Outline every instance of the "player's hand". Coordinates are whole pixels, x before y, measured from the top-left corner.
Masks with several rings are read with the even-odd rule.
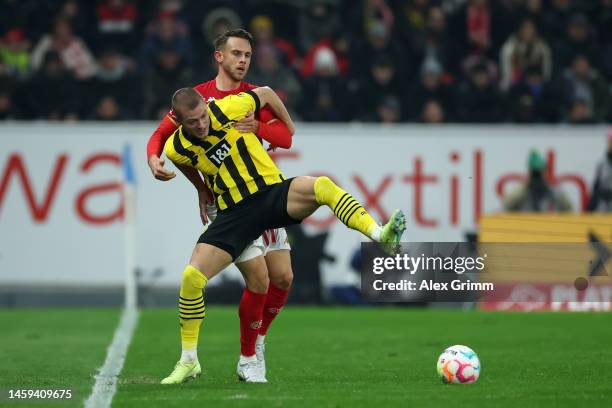
[[[209,197],[209,194],[205,191],[198,191],[198,195],[199,207],[200,217],[203,224],[203,225],[207,225],[209,220],[208,218],[207,211],[207,205],[212,203]]]
[[[259,121],[256,120],[253,112],[249,111],[245,117],[234,124],[235,129],[242,133],[249,133],[251,132],[257,134],[259,127]]]
[[[176,175],[175,173],[164,168],[165,161],[162,159],[154,155],[153,155],[148,159],[148,164],[151,170],[153,176],[158,180],[167,181],[175,177]]]

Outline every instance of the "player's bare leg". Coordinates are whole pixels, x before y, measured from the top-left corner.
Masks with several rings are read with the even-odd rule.
[[[182,348],[181,358],[170,375],[162,380],[162,384],[179,384],[190,378],[194,378],[201,374],[201,368],[197,356],[197,346],[200,327],[205,314],[205,308],[203,290],[209,280],[230,264],[232,259],[229,253],[208,244],[198,243],[194,249],[190,262],[183,272],[179,297],[179,314]]]
[[[258,256],[247,261],[236,264],[245,279],[246,287],[244,290],[239,307],[241,350],[237,368],[237,373],[240,380],[248,382],[267,382],[265,375],[265,370],[259,362],[256,356],[256,341],[262,322],[262,316],[268,290],[269,280],[267,266],[263,256]]]
[[[379,226],[366,210],[348,193],[339,187],[328,177],[315,177],[301,176],[294,179],[291,183],[288,194],[287,211],[290,217],[300,220],[312,214],[319,206],[324,205],[329,207],[340,221],[350,228],[355,229],[376,242],[395,244],[399,242],[405,229],[405,218],[401,210],[395,210],[390,219],[384,226]]]
[[[314,188],[316,177],[301,176],[293,179],[289,188],[287,203],[287,211],[290,216],[298,220],[301,220],[309,216],[322,205],[317,202]]]
[[[247,261],[235,264],[243,276],[245,281],[246,287],[254,293],[263,294],[267,293],[270,280],[269,276],[269,272],[265,258],[263,256],[259,256]]]
[[[275,286],[278,288],[286,291],[290,289],[293,281],[293,272],[291,264],[290,250],[285,249],[269,251],[264,258],[265,259],[269,274],[269,278],[270,284]]]
[[[227,252],[210,244],[202,243],[197,243],[194,249],[190,260],[190,264],[197,269],[209,280],[232,263],[232,256]]]
[[[290,251],[286,249],[281,249],[268,252],[265,257],[270,281],[269,288],[266,297],[262,318],[262,324],[256,340],[256,355],[262,371],[265,377],[266,372],[265,357],[265,337],[272,322],[278,315],[285,304],[293,281],[293,271],[291,265]]]

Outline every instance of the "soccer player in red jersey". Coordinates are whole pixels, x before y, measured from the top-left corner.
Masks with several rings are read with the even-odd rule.
[[[256,360],[261,374],[265,378],[264,340],[269,326],[285,304],[293,278],[287,235],[284,227],[265,231],[263,236],[265,261],[269,276],[269,286],[263,286],[257,276],[262,273],[249,270],[250,264],[246,262],[238,264],[247,284],[239,306],[241,341],[241,356],[238,368],[239,375],[243,380],[240,366]],[[216,39],[214,57],[218,64],[218,74],[215,79],[200,84],[194,87],[206,101],[219,100],[227,96],[256,88],[256,86],[242,81],[249,68],[252,51],[252,37],[247,31],[240,29],[226,32]],[[258,119],[252,114],[235,124],[235,128],[242,132],[252,132],[275,147],[287,148],[291,147],[291,133],[285,124],[277,119],[269,108],[261,108]],[[151,136],[147,145],[147,153],[148,163],[154,177],[159,180],[166,181],[175,177],[175,173],[164,168],[164,161],[161,156],[165,141],[178,129],[178,122],[174,112],[170,111]],[[205,186],[197,170],[190,168],[179,168],[198,190],[201,217],[203,222],[208,222],[207,205],[212,201],[211,194]],[[198,356],[183,356],[189,359]],[[208,212],[212,211],[208,205]]]

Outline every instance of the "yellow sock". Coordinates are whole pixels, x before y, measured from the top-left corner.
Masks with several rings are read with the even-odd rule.
[[[203,290],[208,280],[199,270],[189,264],[183,272],[179,300],[179,312],[181,331],[182,350],[195,350],[197,346],[200,327],[205,314]]]
[[[359,231],[368,237],[377,241],[380,235],[381,228],[366,210],[348,193],[336,185],[332,180],[323,176],[316,179],[314,185],[315,196],[318,204],[328,206],[334,213],[338,219],[350,228]]]

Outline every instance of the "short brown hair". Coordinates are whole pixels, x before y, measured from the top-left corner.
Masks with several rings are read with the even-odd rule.
[[[216,37],[213,43],[216,51],[220,51],[221,49],[227,42],[230,37],[236,37],[246,39],[250,44],[253,49],[253,36],[247,31],[243,29],[234,29],[225,32]]]
[[[182,88],[176,91],[172,97],[172,109],[176,115],[180,118],[181,115],[180,110],[185,108],[189,110],[195,109],[200,103],[204,102],[202,95],[192,88],[186,87],[187,88]]]

